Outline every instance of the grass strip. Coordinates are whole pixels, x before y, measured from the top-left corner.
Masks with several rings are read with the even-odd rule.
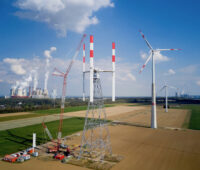
[[[13,153],[25,149],[32,146],[32,134],[36,132],[37,140],[37,145],[44,143],[46,140],[45,135],[44,137],[44,132],[43,128],[41,124],[38,124],[34,125],[18,128],[2,131],[1,130],[0,137],[0,156],[5,156],[3,155]],[[74,133],[82,130],[84,126],[84,118],[71,118],[67,119],[63,119],[63,130],[62,132],[64,137],[65,136],[70,135]],[[46,124],[51,133],[54,138],[56,138],[56,134],[58,130],[59,122],[60,121],[53,121],[46,123]]]

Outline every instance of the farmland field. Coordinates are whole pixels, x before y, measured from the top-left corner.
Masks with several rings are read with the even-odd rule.
[[[121,170],[139,169],[140,170],[158,169],[167,170],[197,170],[200,166],[200,131],[187,129],[190,128],[198,129],[197,125],[199,122],[198,116],[199,116],[199,105],[185,105],[178,108],[180,109],[169,109],[169,113],[165,113],[164,109],[160,106],[157,107],[158,125],[158,129],[154,129],[141,127],[136,127],[135,124],[150,126],[150,116],[151,110],[150,106],[133,106],[128,104],[109,108],[106,108],[107,112],[107,116],[109,120],[129,123],[134,125],[110,125],[109,128],[110,132],[112,149],[114,154],[122,155],[124,158],[121,162],[115,165],[112,169]],[[31,126],[27,126],[27,132],[24,132],[23,128],[14,129],[3,131],[3,149],[0,151],[5,153],[4,149],[9,150],[8,146],[13,145],[12,150],[17,148],[19,150],[23,148],[27,148],[31,143],[32,132],[36,132],[38,143],[42,143],[43,139],[42,129],[41,125],[33,125]],[[25,170],[44,169],[53,170],[59,167],[61,170],[67,169],[76,170],[87,169],[81,167],[60,163],[60,161],[46,161],[35,158],[22,164],[12,164],[1,162],[0,168],[9,170],[16,169]],[[79,112],[66,113],[70,115],[68,116],[77,117],[64,120],[63,134],[66,135],[82,130],[84,122],[85,111],[81,111]],[[47,123],[49,129],[55,133],[57,129],[58,121],[57,121]],[[77,136],[66,142],[80,144],[81,140],[81,136]],[[176,130],[168,129],[163,129],[163,127],[174,127]],[[38,129],[37,131],[32,129]]]

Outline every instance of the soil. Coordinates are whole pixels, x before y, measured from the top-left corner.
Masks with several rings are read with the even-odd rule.
[[[110,125],[109,128],[111,139],[112,150],[114,154],[117,154],[123,156],[123,160],[116,164],[112,169],[115,170],[178,170],[198,170],[200,166],[200,131],[194,130],[170,130],[161,128],[155,129],[123,125]],[[108,117],[108,119],[116,120],[120,121],[150,125],[150,112],[151,108],[148,106],[137,106],[133,107],[123,106],[118,106],[111,108],[106,108]],[[76,170],[87,169],[82,167],[66,164],[64,164],[57,160],[47,160],[36,158],[32,158],[31,160],[20,164],[0,162],[0,169],[13,170],[36,170],[34,169],[43,170],[60,170],[65,169]],[[180,127],[184,124],[189,112],[184,110],[179,110],[169,109],[169,113],[165,113],[163,108],[157,108],[158,124],[159,127]],[[67,139],[68,144],[80,145],[81,135],[75,135],[72,137]],[[76,116],[84,116],[85,112],[76,114]],[[70,116],[75,116],[71,114]]]
[[[111,136],[111,140],[113,153],[121,155],[124,157],[122,161],[116,164],[112,169],[115,170],[130,170],[134,169],[137,170],[147,170],[152,169],[157,170],[198,170],[200,166],[200,132],[193,130],[172,130],[156,129],[145,128],[130,126],[125,126],[120,125],[116,126],[109,126]],[[70,165],[68,164],[64,164],[59,161],[53,160],[38,160],[38,158],[33,158],[33,159],[24,163],[20,164],[11,163],[3,162],[0,163],[0,169],[13,170],[33,170],[38,169],[45,170],[68,169],[72,170],[87,169],[77,166]],[[68,143],[80,143],[81,136],[74,136]]]

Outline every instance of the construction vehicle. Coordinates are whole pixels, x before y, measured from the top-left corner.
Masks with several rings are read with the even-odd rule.
[[[54,158],[60,160],[64,159],[64,155],[60,154],[56,154],[55,153]]]
[[[16,160],[18,159],[18,157],[11,155],[4,155],[6,156],[2,159],[5,161],[10,162],[12,163],[17,161]]]

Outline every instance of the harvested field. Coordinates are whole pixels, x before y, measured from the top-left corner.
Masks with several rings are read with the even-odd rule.
[[[121,155],[125,158],[111,169],[116,170],[130,170],[134,169],[139,170],[159,169],[166,170],[198,170],[200,166],[200,135],[199,131],[189,130],[172,130],[154,129],[129,126],[109,126],[111,137],[112,148],[114,153]],[[61,169],[59,170],[69,169],[73,170],[78,169],[86,169],[84,168],[67,164],[63,164],[59,161],[50,161],[38,160],[35,158],[22,164],[14,164],[3,162],[0,163],[0,169],[14,170],[18,169],[23,170],[46,169],[50,170]],[[76,136],[70,139],[68,143],[80,143],[80,136]]]
[[[143,106],[133,106],[135,107],[129,106],[122,105],[113,107],[108,108],[110,107],[105,108],[106,110],[107,117],[108,119],[112,116],[116,116],[130,112],[133,112],[145,109],[145,107]],[[75,112],[65,113],[65,115],[76,117],[85,117],[86,111],[81,111],[83,112]]]
[[[125,122],[138,124],[146,126],[150,126],[151,114],[151,107],[149,106],[130,106],[120,105],[122,106],[118,106],[110,108],[105,108],[106,110],[107,115],[107,119],[111,120],[115,120]],[[190,112],[187,110],[175,109],[171,109],[166,113],[164,109],[161,107],[157,107],[157,116],[158,126],[161,127],[167,127],[182,128],[183,124],[187,122],[184,121],[189,121],[188,116],[189,118]],[[85,117],[85,112],[81,111],[83,112],[74,112],[64,114],[73,117],[75,116],[80,117]]]
[[[161,107],[157,107],[157,119],[158,127],[165,127],[182,128],[184,124],[186,124],[189,120],[190,113],[188,110],[174,109],[168,109],[170,110],[166,113],[164,109]],[[126,113],[120,114],[115,116],[115,115],[108,117],[111,120],[115,120],[125,122],[138,124],[151,127],[150,126],[151,114],[151,108],[150,106],[146,106],[144,107],[140,107],[140,109],[139,110],[131,111]]]

